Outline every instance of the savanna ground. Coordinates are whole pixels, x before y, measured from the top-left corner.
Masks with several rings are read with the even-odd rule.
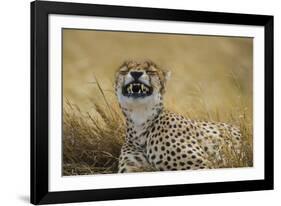
[[[165,69],[169,70],[173,73],[167,85],[167,91],[164,98],[166,108],[192,119],[224,122],[239,126],[243,135],[242,154],[238,156],[226,147],[222,152],[228,157],[225,167],[248,167],[253,165],[252,122],[252,111],[253,97],[252,93],[253,43],[251,38],[218,37],[206,36],[180,35],[154,34],[119,32],[107,32],[84,30],[75,30],[65,29],[63,33],[63,91],[64,95],[63,112],[63,175],[82,175],[100,173],[117,173],[118,156],[124,140],[124,120],[118,105],[113,88],[115,71],[124,60],[135,59],[150,59]],[[216,161],[212,160],[215,166]]]

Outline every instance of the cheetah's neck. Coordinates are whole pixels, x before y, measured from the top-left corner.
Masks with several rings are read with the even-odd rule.
[[[152,107],[144,106],[145,107],[140,107],[129,109],[123,109],[123,112],[126,118],[127,133],[126,138],[130,141],[140,146],[145,144],[146,139],[145,135],[147,130],[153,123],[157,118],[163,111],[164,110],[162,102]]]

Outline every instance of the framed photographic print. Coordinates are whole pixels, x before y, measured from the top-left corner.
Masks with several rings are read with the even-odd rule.
[[[273,16],[146,8],[56,2],[34,1],[31,5],[31,203],[36,204],[59,203],[184,195],[218,193],[273,189]]]

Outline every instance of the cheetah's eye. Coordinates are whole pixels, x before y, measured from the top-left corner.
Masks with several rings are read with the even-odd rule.
[[[124,70],[122,71],[120,71],[119,74],[124,75],[125,75],[129,72]]]
[[[153,75],[157,74],[157,71],[147,71],[145,72],[149,75]]]

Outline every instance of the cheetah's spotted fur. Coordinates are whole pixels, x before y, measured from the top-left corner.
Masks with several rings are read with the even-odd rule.
[[[198,169],[213,168],[210,157],[217,158],[222,164],[224,161],[219,154],[220,149],[223,142],[227,142],[238,154],[241,142],[241,135],[238,128],[222,123],[207,122],[190,120],[180,115],[165,110],[163,106],[163,96],[168,75],[168,72],[163,71],[151,61],[138,62],[130,61],[124,63],[119,69],[116,75],[115,89],[119,102],[121,108],[126,119],[126,123],[127,129],[125,142],[122,147],[119,159],[119,172],[153,171]]]

